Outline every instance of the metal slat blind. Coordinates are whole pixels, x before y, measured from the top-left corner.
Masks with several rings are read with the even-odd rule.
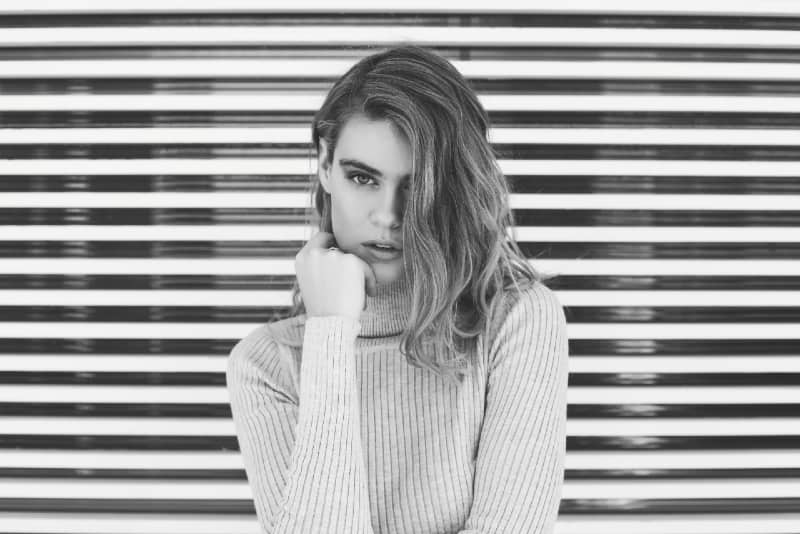
[[[288,309],[294,256],[308,236],[309,176],[316,171],[309,123],[331,82],[362,56],[403,41],[429,46],[450,59],[474,85],[493,122],[492,137],[511,185],[519,243],[536,268],[560,275],[549,282],[567,309],[570,345],[567,465],[558,534],[612,533],[800,533],[800,230],[800,4],[794,2],[632,1],[531,3],[461,2],[458,11],[436,11],[431,2],[336,2],[294,1],[291,9],[243,0],[81,2],[36,0],[0,6],[0,414],[0,533],[256,533],[258,528],[230,414],[224,380],[225,357],[235,342],[257,325]]]

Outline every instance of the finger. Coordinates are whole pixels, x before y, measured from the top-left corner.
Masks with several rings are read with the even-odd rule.
[[[335,241],[334,234],[329,232],[319,231],[309,239],[307,245],[310,248],[328,248],[335,245]]]
[[[375,296],[377,283],[375,274],[370,264],[366,262],[361,262],[364,266],[365,270],[365,274],[366,290],[367,294],[373,297]]]

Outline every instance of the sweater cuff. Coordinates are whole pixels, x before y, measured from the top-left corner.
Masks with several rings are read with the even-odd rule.
[[[304,334],[304,345],[318,347],[324,346],[336,353],[340,353],[347,349],[351,349],[354,342],[360,331],[361,324],[359,320],[341,315],[329,315],[325,316],[311,316],[306,319]]]

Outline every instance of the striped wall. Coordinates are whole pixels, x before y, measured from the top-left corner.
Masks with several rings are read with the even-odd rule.
[[[310,120],[330,84],[362,56],[403,41],[429,46],[449,58],[473,84],[493,123],[491,135],[512,188],[518,242],[537,269],[560,275],[549,282],[567,309],[570,344],[567,466],[557,534],[799,533],[800,522],[800,1],[635,1],[458,2],[459,11],[437,12],[430,1],[266,2],[228,0],[27,1],[0,3],[0,533],[257,533],[258,526],[229,410],[224,373],[227,353],[239,338],[289,305],[294,256],[310,233],[308,181],[316,166],[310,143]]]

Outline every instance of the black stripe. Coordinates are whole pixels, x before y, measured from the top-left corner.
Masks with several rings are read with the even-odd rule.
[[[5,159],[149,159],[197,158],[223,160],[230,158],[308,158],[314,155],[310,144],[290,143],[196,143],[178,144],[150,143],[94,143],[88,144],[40,143],[36,144],[0,144],[0,158]],[[755,160],[764,161],[800,161],[800,146],[744,145],[686,145],[572,144],[498,144],[492,144],[497,156],[502,159],[519,159],[548,160],[553,159],[590,160],[615,159],[741,161]]]
[[[160,94],[212,94],[220,96],[245,92],[322,92],[330,87],[333,78],[311,74],[307,77],[258,77],[240,76],[224,78],[153,78],[144,76],[133,78],[30,78],[0,79],[0,94],[132,94],[137,95]],[[626,95],[630,94],[720,96],[795,96],[800,90],[800,82],[773,80],[685,80],[636,78],[528,79],[510,76],[499,79],[471,78],[467,82],[481,94],[537,95],[542,94],[577,95]],[[500,111],[489,112],[495,126],[509,123],[534,113],[547,117],[562,115],[579,118],[599,113],[613,117],[623,112],[542,111],[532,112],[522,110],[518,112]],[[12,118],[19,115],[70,114],[74,112],[11,112],[4,112]],[[302,117],[296,117],[294,122],[305,126],[311,121],[311,111],[302,111]],[[687,118],[701,121],[720,113],[708,111],[699,116],[692,114]],[[233,115],[252,115],[249,111],[232,111],[225,113],[219,112],[221,120]],[[264,116],[263,122],[271,121],[269,111],[253,110],[256,118]],[[681,114],[681,112],[657,112],[646,112],[645,116]],[[88,111],[80,115],[91,117],[102,116],[105,112]],[[176,115],[182,112],[168,111],[152,115],[159,117],[165,114]],[[149,115],[148,112],[130,111],[131,116]],[[164,128],[178,125],[164,121]],[[534,127],[536,121],[527,119]],[[771,127],[767,120],[763,127]],[[635,111],[636,117],[641,118],[641,114]],[[731,116],[743,115],[735,112]],[[29,121],[19,120],[23,124]]]
[[[60,14],[7,14],[0,18],[0,27],[88,27],[111,26],[189,26],[194,27],[215,26],[234,27],[238,25],[265,25],[288,26],[312,24],[334,26],[347,25],[440,26],[537,27],[637,28],[795,30],[800,30],[800,17],[783,16],[688,14],[642,14],[610,13],[586,14],[516,13],[512,14],[492,13],[427,12],[422,14],[387,11],[381,14],[361,12],[335,12],[330,13],[286,12],[280,14],[249,12],[216,13],[194,12],[143,14],[139,13],[111,14],[64,13]]]
[[[618,514],[622,515],[635,514],[738,514],[751,513],[755,514],[778,513],[796,513],[800,506],[800,498],[739,498],[727,499],[705,498],[688,498],[683,499],[564,499],[561,503],[559,513],[567,515],[578,514]],[[721,521],[725,519],[730,522],[731,518],[716,518]],[[785,532],[798,532],[797,529]]]
[[[0,321],[61,322],[144,322],[229,323],[252,322],[263,322],[272,317],[282,316],[289,310],[284,306],[109,306],[8,305],[0,307]],[[733,326],[739,323],[775,324],[800,323],[800,307],[796,306],[724,306],[688,306],[573,306],[565,307],[570,322],[593,324],[604,323],[646,324],[677,323],[727,323]]]
[[[80,290],[105,289],[150,290],[185,289],[198,290],[266,290],[289,291],[292,287],[296,276],[275,274],[253,275],[155,275],[31,274],[0,274],[0,289],[57,289]],[[580,275],[560,275],[547,281],[548,286],[555,290],[644,290],[648,291],[667,290],[800,290],[800,277],[786,276],[716,276]]]
[[[293,258],[304,244],[289,240],[275,241],[252,240],[248,241],[87,241],[79,240],[55,241],[33,240],[29,241],[0,241],[0,257],[49,258],[217,258],[248,257]],[[649,242],[645,243],[562,242],[529,242],[519,240],[519,247],[527,258],[636,259],[739,259],[746,257],[752,260],[769,259],[800,259],[800,243],[737,242],[731,243],[698,242],[680,243]]]
[[[642,418],[650,419],[699,418],[759,418],[796,417],[800,416],[800,404],[781,403],[749,404],[568,404],[568,418],[572,420],[598,418],[619,419]],[[47,402],[0,402],[0,412],[8,416],[116,417],[159,418],[163,417],[206,418],[229,418],[231,413],[229,404],[141,403],[69,403]]]
[[[182,226],[223,224],[228,225],[277,224],[303,224],[311,214],[311,208],[0,208],[0,225],[82,225],[103,226],[126,225],[161,225]],[[512,209],[516,226],[551,226],[700,227],[795,227],[800,226],[800,211],[683,210],[567,209]]]
[[[72,127],[86,128],[153,127],[165,128],[184,127],[263,127],[285,125],[306,128],[312,117],[310,112],[302,110],[268,111],[255,109],[251,110],[215,111],[192,110],[155,112],[139,111],[34,111],[20,112],[14,111],[0,112],[0,119],[5,128],[49,128]],[[668,127],[721,128],[800,129],[800,113],[767,112],[763,113],[737,112],[708,112],[624,111],[488,111],[493,127],[585,128],[638,127],[664,128]],[[132,94],[123,89],[128,86],[128,81],[122,81],[116,94]],[[308,139],[310,144],[311,133],[308,129]]]
[[[800,172],[797,176],[709,176],[565,175],[506,175],[510,191],[519,194],[622,194],[626,193],[649,194],[682,194],[691,195],[714,194],[800,194]],[[68,175],[4,175],[0,183],[0,192],[230,192],[243,191],[266,192],[308,192],[311,186],[310,175],[88,175],[72,174]],[[548,214],[569,214],[577,219],[588,213],[606,214],[613,213],[604,224],[611,224],[625,213],[629,219],[635,212],[628,210],[537,210],[515,209],[516,218],[520,218],[541,212]],[[770,225],[779,224],[783,217],[793,217],[794,211],[762,211],[740,212],[749,216],[742,221],[747,224],[753,215],[771,218]],[[685,210],[694,217],[703,217],[705,221],[730,212],[726,210]],[[662,214],[674,214],[677,210],[652,210],[644,212],[657,222],[664,220]],[[154,208],[152,213],[180,213],[182,208]],[[90,213],[104,208],[70,208],[78,213]],[[26,208],[42,215],[58,208]],[[235,208],[208,208],[218,214]],[[244,208],[250,217],[259,211],[255,208]],[[290,213],[275,211],[279,208],[270,208],[270,213]],[[300,208],[286,208],[292,212]]]
[[[522,43],[497,45],[431,45],[426,47],[451,60],[517,61],[528,60],[551,61],[673,61],[677,62],[796,63],[800,60],[800,52],[791,48],[748,48],[727,45],[723,48],[715,48],[626,45],[570,46],[535,45]],[[163,44],[142,44],[120,46],[20,46],[12,48],[0,48],[0,60],[28,61],[47,60],[80,60],[193,59],[235,60],[242,59],[306,59],[323,57],[327,59],[357,59],[374,51],[374,47],[348,44],[304,45],[270,44],[232,44],[228,45],[206,44],[199,45]]]

